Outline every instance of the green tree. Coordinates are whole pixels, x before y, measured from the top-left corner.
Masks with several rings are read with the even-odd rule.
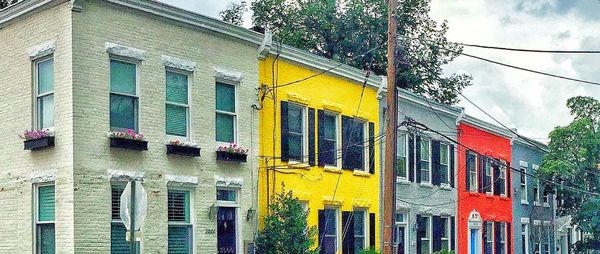
[[[582,231],[591,234],[589,238],[577,245],[577,250],[594,249],[600,249],[600,197],[594,193],[600,193],[600,135],[599,131],[600,121],[600,102],[593,98],[578,96],[568,100],[567,105],[575,119],[569,125],[555,128],[550,134],[549,152],[545,157],[541,167],[541,177],[546,177],[555,181],[564,183],[548,187],[547,191],[556,191],[558,203],[557,212],[559,216],[571,215],[573,224],[578,225]],[[579,191],[574,188],[584,191]]]
[[[219,13],[220,16],[222,20],[236,25],[241,26],[243,23],[243,14],[248,10],[247,5],[245,1],[243,1],[239,3],[231,2],[227,8]]]
[[[370,70],[379,75],[385,75],[387,66],[387,50],[385,44],[387,40],[387,6],[383,0],[257,0],[251,4],[254,26],[269,29],[276,40],[361,69]],[[446,20],[439,24],[429,17],[430,0],[405,0],[398,8],[398,32],[399,36],[396,66],[398,70],[397,85],[446,104],[456,104],[459,100],[457,96],[463,89],[471,84],[471,77],[465,74],[452,74],[448,76],[443,75],[442,67],[460,54],[462,47],[448,42],[445,37],[448,27]],[[371,52],[363,54],[374,48],[378,48]]]
[[[270,213],[264,218],[264,229],[259,232],[256,238],[256,252],[264,254],[306,254],[317,253],[317,251],[312,249],[315,243],[316,231],[316,227],[308,227],[307,222],[308,211],[304,211],[299,199],[294,197],[292,191],[286,192],[283,186],[281,192],[277,194],[269,207]]]

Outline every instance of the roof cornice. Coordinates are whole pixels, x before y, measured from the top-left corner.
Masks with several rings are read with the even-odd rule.
[[[399,99],[404,99],[416,104],[420,105],[426,108],[429,108],[452,117],[459,117],[461,110],[460,108],[447,105],[443,104],[437,102],[426,98],[426,97],[416,94],[404,89],[398,89],[398,95]]]
[[[462,122],[469,125],[485,130],[494,134],[502,136],[509,139],[513,139],[515,136],[513,133],[506,129],[496,125],[487,122],[469,115],[465,115],[463,118]]]
[[[29,0],[27,1],[22,1],[8,7],[0,11],[0,28],[7,26],[12,21],[17,18],[27,14],[32,13],[35,11],[40,11],[42,7],[48,8],[54,6],[61,4],[69,0]]]

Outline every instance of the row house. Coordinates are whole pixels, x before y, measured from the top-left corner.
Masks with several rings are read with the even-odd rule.
[[[378,92],[382,83],[382,78],[288,46],[267,43],[261,52],[260,70],[260,96],[259,173],[259,222],[269,213],[268,205],[281,190],[282,186],[300,200],[308,212],[308,225],[319,230],[315,248],[321,253],[358,253],[363,250],[380,248],[380,203],[379,196],[380,168],[379,164],[380,152],[377,145],[382,139],[379,130],[379,111]]]
[[[146,191],[148,207],[143,232],[142,253],[242,253],[253,240],[256,231],[257,189],[257,164],[258,116],[254,108],[258,79],[258,48],[263,39],[263,35],[210,18],[153,1],[134,0],[78,1],[56,0],[31,0],[18,3],[0,13],[0,41],[4,49],[0,57],[0,93],[3,99],[0,110],[6,142],[0,149],[0,217],[4,218],[0,226],[0,253],[129,253],[123,224],[119,215],[120,195],[129,180],[141,181]],[[26,129],[47,129],[48,133],[25,134],[47,136],[34,142],[22,141],[17,134]],[[231,142],[247,148],[247,152],[234,149],[227,149]]]
[[[396,161],[396,208],[394,236],[394,253],[402,254],[407,253],[430,253],[445,250],[456,250],[457,190],[456,185],[457,146],[453,141],[457,139],[457,132],[456,123],[461,111],[457,108],[443,105],[432,101],[404,90],[398,90],[398,116],[399,128],[397,136]],[[407,120],[413,120],[429,127],[432,131],[424,131],[402,125]]]
[[[555,253],[555,233],[556,229],[555,216],[554,212],[555,208],[554,196],[549,189],[545,188],[546,183],[538,179],[537,171],[541,164],[545,153],[546,145],[529,139],[517,138],[513,144],[512,151],[512,160],[514,164],[514,168],[519,170],[513,172],[512,187],[514,191],[513,206],[513,230],[515,236],[514,241],[514,253],[519,254],[542,253],[546,254]]]
[[[458,149],[458,171],[457,175],[458,197],[458,220],[457,224],[458,240],[458,252],[472,254],[486,253],[504,254],[513,253],[512,207],[511,178],[512,173],[511,169],[512,161],[511,145],[512,133],[506,130],[466,115],[458,126],[458,140],[461,145]]]

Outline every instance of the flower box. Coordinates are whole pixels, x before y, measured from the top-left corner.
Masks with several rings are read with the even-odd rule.
[[[38,150],[50,147],[53,147],[55,144],[55,137],[53,136],[47,136],[42,138],[26,140],[24,142],[24,150],[29,150],[33,151],[34,150]]]
[[[226,161],[242,162],[246,162],[247,160],[247,154],[235,153],[228,152],[224,151],[217,151],[217,160]]]
[[[144,140],[140,140],[123,138],[111,137],[110,140],[110,147],[115,148],[127,149],[132,150],[141,151],[148,150],[148,142]]]
[[[199,157],[200,155],[200,150],[202,150],[198,147],[188,146],[174,145],[168,144],[166,145],[167,149],[167,154],[172,155],[179,155],[184,156]]]

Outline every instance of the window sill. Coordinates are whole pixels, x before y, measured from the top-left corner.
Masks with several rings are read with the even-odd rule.
[[[510,198],[506,196],[502,196],[501,194],[500,199],[503,200],[510,200]]]
[[[521,200],[521,204],[524,205],[529,205],[529,202],[524,200]]]
[[[288,168],[293,169],[299,169],[310,170],[310,165],[305,163],[303,163],[297,162],[299,163],[294,162],[290,162],[289,164],[288,162]]]
[[[430,183],[420,183],[420,186],[423,187],[429,188],[433,188],[433,185]]]
[[[491,193],[485,193],[485,197],[491,199],[495,198],[493,197],[495,196]]]
[[[534,202],[534,206],[541,206],[541,204],[539,202],[535,201]]]
[[[440,187],[441,189],[450,191],[451,190],[453,189],[450,185],[444,184],[443,183]]]
[[[371,177],[371,174],[368,172],[367,172],[360,170],[354,170],[353,173],[354,176],[367,177]]]
[[[327,172],[341,174],[343,173],[343,170],[339,168],[335,167],[325,166],[324,169],[325,172]]]
[[[474,192],[468,192],[468,195],[476,197],[479,197],[480,195],[480,193]]]
[[[549,209],[550,205],[549,203],[544,203],[543,205],[544,207],[548,207]]]
[[[397,184],[406,185],[410,185],[411,182],[406,179],[402,178],[397,178]]]

